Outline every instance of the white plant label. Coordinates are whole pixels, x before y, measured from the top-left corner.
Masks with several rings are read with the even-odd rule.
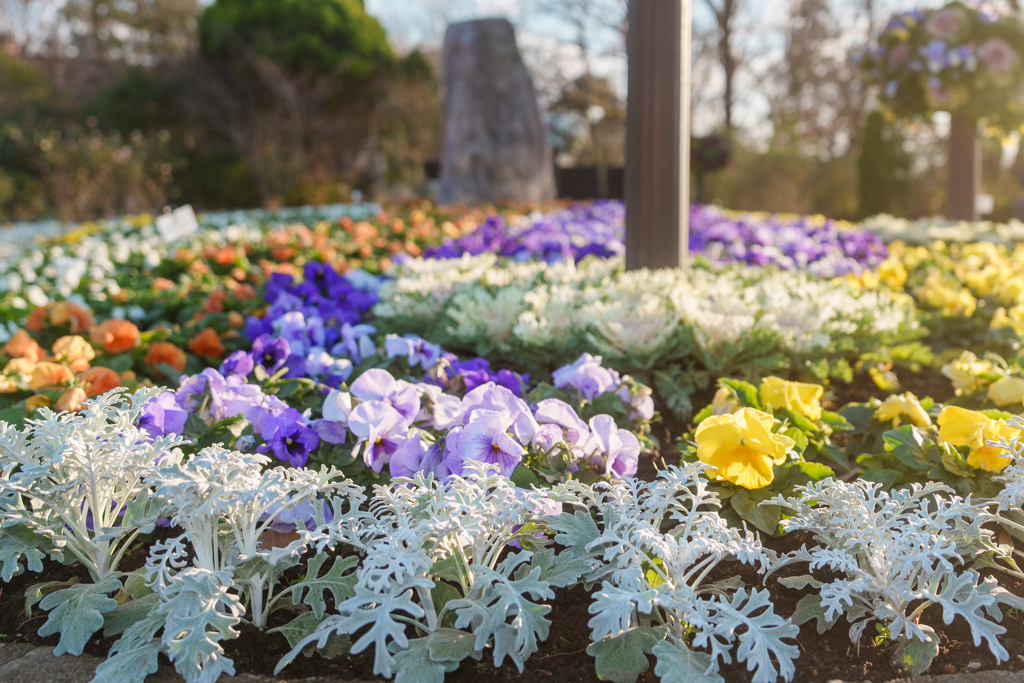
[[[199,226],[195,213],[191,205],[186,205],[176,209],[170,213],[166,213],[156,218],[156,227],[165,242],[171,242],[197,231]]]

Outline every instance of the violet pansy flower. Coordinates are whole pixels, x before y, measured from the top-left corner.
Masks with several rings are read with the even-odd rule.
[[[407,425],[412,423],[418,415],[420,408],[420,401],[419,394],[415,386],[400,380],[396,380],[387,371],[377,368],[372,368],[360,375],[350,386],[351,395],[363,401],[382,401],[393,407],[403,416]]]
[[[611,415],[598,415],[590,420],[591,437],[587,445],[587,450],[590,454],[591,461],[602,466],[605,474],[617,478],[627,478],[636,475],[641,447],[638,438],[627,430],[619,429]]]
[[[358,455],[361,449],[365,464],[379,473],[385,464],[389,463],[393,455],[408,439],[408,427],[404,416],[389,404],[379,400],[372,400],[359,404],[349,416],[348,426],[357,439],[357,445],[354,453]]]
[[[262,334],[254,340],[252,348],[252,355],[256,364],[262,367],[268,374],[273,375],[284,365],[291,353],[291,349],[288,341],[281,338],[274,338],[267,334]]]
[[[148,432],[154,439],[172,433],[181,434],[189,414],[177,403],[174,392],[164,392],[148,402],[143,408],[138,426]]]

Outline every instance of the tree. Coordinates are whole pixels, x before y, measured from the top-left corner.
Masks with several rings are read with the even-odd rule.
[[[905,213],[904,198],[908,193],[907,181],[910,169],[910,158],[903,150],[903,138],[893,126],[887,123],[880,112],[874,111],[868,117],[863,138],[858,168],[859,212],[864,217],[885,213],[900,215]]]
[[[213,59],[228,55],[230,39],[238,39],[249,47],[257,57],[269,58],[295,73],[308,71],[315,75],[334,75],[357,79],[365,79],[381,68],[390,66],[394,60],[385,32],[377,20],[367,14],[362,0],[217,0],[204,11],[199,24],[200,43],[203,54]]]
[[[121,61],[131,64],[150,66],[180,59],[196,47],[196,25],[201,9],[198,0],[68,0],[63,8],[63,15],[71,32],[71,45],[77,52],[77,56],[98,61]]]
[[[724,83],[722,97],[724,116],[724,124],[727,134],[732,134],[734,125],[733,118],[735,99],[734,89],[737,72],[743,62],[743,57],[737,46],[737,29],[738,17],[744,9],[745,0],[704,0],[705,5],[713,15],[715,20],[715,27],[713,31],[713,40],[717,59],[722,69]]]

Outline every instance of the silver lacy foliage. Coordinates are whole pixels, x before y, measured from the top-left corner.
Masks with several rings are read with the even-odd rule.
[[[321,648],[338,635],[355,637],[352,654],[374,647],[375,673],[401,681],[440,681],[466,657],[480,659],[485,648],[491,646],[496,667],[507,657],[520,669],[548,633],[550,607],[541,601],[553,598],[553,588],[574,584],[586,566],[581,561],[542,549],[546,539],[536,537],[538,519],[551,504],[546,493],[516,489],[496,468],[471,461],[469,477],[452,477],[443,482],[421,473],[412,479],[396,479],[390,487],[377,486],[359,541],[366,553],[356,575],[355,595],[337,605],[337,613],[326,618],[316,631],[300,641],[278,666],[278,672],[311,643]],[[423,636],[410,640],[405,633],[411,623]],[[511,545],[521,548],[501,558],[503,551]]]
[[[782,524],[787,532],[800,529],[812,532],[818,544],[795,551],[781,558],[771,571],[796,563],[806,563],[809,570],[829,569],[843,577],[824,582],[810,574],[779,579],[784,584],[795,588],[812,587],[818,593],[801,599],[795,619],[800,623],[816,619],[819,633],[833,626],[844,614],[850,625],[850,640],[857,643],[870,623],[879,622],[896,644],[894,663],[913,675],[925,671],[938,652],[938,636],[919,620],[924,610],[939,605],[946,625],[959,615],[969,624],[976,647],[985,642],[998,661],[1008,660],[1008,654],[997,638],[1007,630],[996,622],[1001,620],[1000,604],[1021,608],[1024,602],[966,565],[973,559],[1005,553],[993,543],[993,532],[981,526],[993,519],[984,507],[954,495],[951,488],[935,483],[884,492],[881,485],[863,481],[824,480],[798,489],[799,497],[788,500],[780,496],[769,502],[791,511],[792,516]]]
[[[799,633],[798,627],[774,613],[766,590],[747,590],[738,579],[709,584],[707,577],[723,560],[734,559],[766,570],[774,558],[750,531],[731,528],[714,509],[720,502],[700,474],[705,465],[694,463],[662,472],[653,483],[635,480],[597,484],[591,487],[571,482],[560,490],[583,510],[549,518],[548,523],[566,552],[587,563],[588,570],[583,577],[588,584],[602,582],[590,608],[591,645],[587,651],[596,657],[598,676],[619,682],[634,681],[648,666],[645,654],[652,653],[657,657],[656,673],[665,681],[707,680],[720,681],[719,666],[731,662],[733,655],[752,672],[755,683],[792,679],[798,647],[789,641]]]

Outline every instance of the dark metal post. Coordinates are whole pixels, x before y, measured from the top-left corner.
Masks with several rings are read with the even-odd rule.
[[[951,119],[950,140],[948,206],[948,217],[957,220],[975,221],[979,219],[976,204],[981,185],[981,147],[978,140],[976,121],[954,114]]]
[[[691,0],[630,0],[628,18],[628,85],[625,196],[627,209],[626,226],[626,265],[628,269],[664,267],[685,267],[688,253],[689,179],[689,148]]]

